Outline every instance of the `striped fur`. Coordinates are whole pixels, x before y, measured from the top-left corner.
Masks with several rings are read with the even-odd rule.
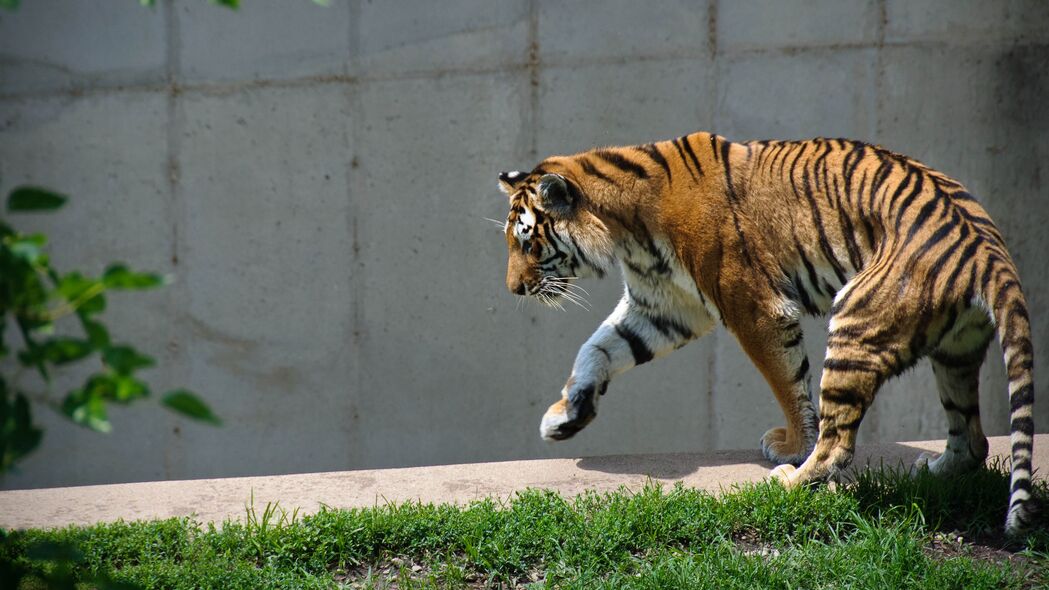
[[[977,201],[956,181],[907,157],[865,143],[839,139],[734,143],[709,133],[695,133],[669,141],[548,158],[531,171],[500,174],[500,184],[511,200],[505,231],[509,252],[507,285],[511,292],[555,301],[561,295],[572,298],[571,278],[602,274],[619,264],[626,290],[620,303],[580,350],[560,400],[547,411],[540,428],[543,438],[558,440],[573,436],[596,416],[598,402],[614,375],[671,351],[708,332],[720,320],[734,335],[769,383],[786,416],[786,427],[769,430],[760,440],[764,454],[779,465],[772,474],[791,485],[832,477],[852,461],[857,428],[882,383],[929,356],[950,428],[944,454],[919,460],[936,473],[950,473],[983,464],[988,445],[980,424],[977,389],[979,369],[990,341],[997,333],[1008,370],[1012,442],[1012,488],[1006,528],[1009,533],[1021,532],[1031,517],[1031,457],[1034,432],[1031,329],[1018,274],[997,228]],[[802,314],[830,316],[828,345],[819,385],[820,413],[813,405],[799,319]]]

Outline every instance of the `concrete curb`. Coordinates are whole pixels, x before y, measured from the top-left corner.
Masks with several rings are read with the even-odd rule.
[[[462,503],[488,497],[505,499],[526,488],[548,488],[570,497],[588,490],[603,492],[621,488],[638,489],[650,480],[669,485],[681,481],[684,485],[716,492],[739,483],[760,481],[772,466],[755,450],[596,457],[576,459],[558,459],[254,477],[154,482],[10,491],[0,492],[0,528],[47,528],[103,522],[159,519],[190,516],[203,523],[242,520],[252,495],[258,512],[269,502],[278,502],[289,511],[297,507],[301,514],[316,512],[323,505],[342,508],[372,506],[389,502]],[[944,440],[873,445],[859,448],[854,465],[910,465],[922,450],[943,451]],[[1009,451],[1008,437],[991,437],[991,455],[1007,459]],[[1049,469],[1049,455],[1035,454],[1035,470],[1043,477]],[[1049,448],[1049,434],[1036,435],[1036,447]]]

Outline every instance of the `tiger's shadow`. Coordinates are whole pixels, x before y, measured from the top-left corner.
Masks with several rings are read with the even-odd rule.
[[[597,456],[580,458],[575,462],[578,469],[617,475],[638,475],[664,480],[675,480],[691,476],[704,469],[712,468],[711,475],[719,479],[728,478],[740,481],[757,481],[766,477],[775,464],[767,460],[758,450],[742,450],[714,451],[698,453],[677,453]],[[853,462],[849,469],[879,467],[909,469],[922,450],[942,449],[942,442],[937,441],[931,444],[895,443],[870,446],[859,445]]]
[[[576,468],[587,471],[596,471],[609,474],[642,475],[658,479],[678,479],[694,474],[702,468],[737,466],[748,472],[760,471],[766,472],[773,466],[757,451],[717,451],[701,453],[678,453],[598,456],[577,459]]]

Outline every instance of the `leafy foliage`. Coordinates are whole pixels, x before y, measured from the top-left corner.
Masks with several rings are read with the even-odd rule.
[[[61,274],[52,266],[46,250],[47,238],[42,234],[23,235],[0,218],[0,361],[13,355],[21,366],[37,373],[45,385],[51,386],[53,370],[77,363],[95,362],[97,369],[89,374],[81,385],[67,392],[58,407],[74,422],[98,432],[109,432],[111,428],[106,408],[110,403],[127,404],[151,395],[150,386],[138,376],[138,372],[154,365],[154,359],[127,343],[114,342],[100,316],[107,306],[106,294],[110,291],[151,289],[165,284],[165,278],[154,273],[134,271],[124,264],[111,264],[99,278],[76,271]],[[0,473],[8,469],[39,445],[43,432],[33,425],[28,394],[7,375],[0,375]],[[18,187],[7,198],[7,211],[17,213],[50,212],[62,207],[68,198],[39,187]],[[217,425],[221,422],[195,393],[180,389],[166,393],[161,400],[165,406],[188,417]],[[8,325],[18,332],[21,342],[20,350],[10,351],[3,346]],[[76,322],[82,335],[56,334],[56,323],[67,319]],[[48,402],[48,392],[38,392],[33,397]]]

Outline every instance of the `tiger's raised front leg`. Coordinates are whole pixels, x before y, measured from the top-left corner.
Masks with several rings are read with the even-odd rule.
[[[596,417],[598,400],[605,392],[611,378],[633,367],[671,352],[713,328],[713,320],[701,310],[689,314],[687,309],[655,308],[633,298],[627,292],[611,314],[579,350],[571,374],[561,392],[562,398],[548,408],[541,421],[540,434],[545,440],[565,440],[576,434]]]

